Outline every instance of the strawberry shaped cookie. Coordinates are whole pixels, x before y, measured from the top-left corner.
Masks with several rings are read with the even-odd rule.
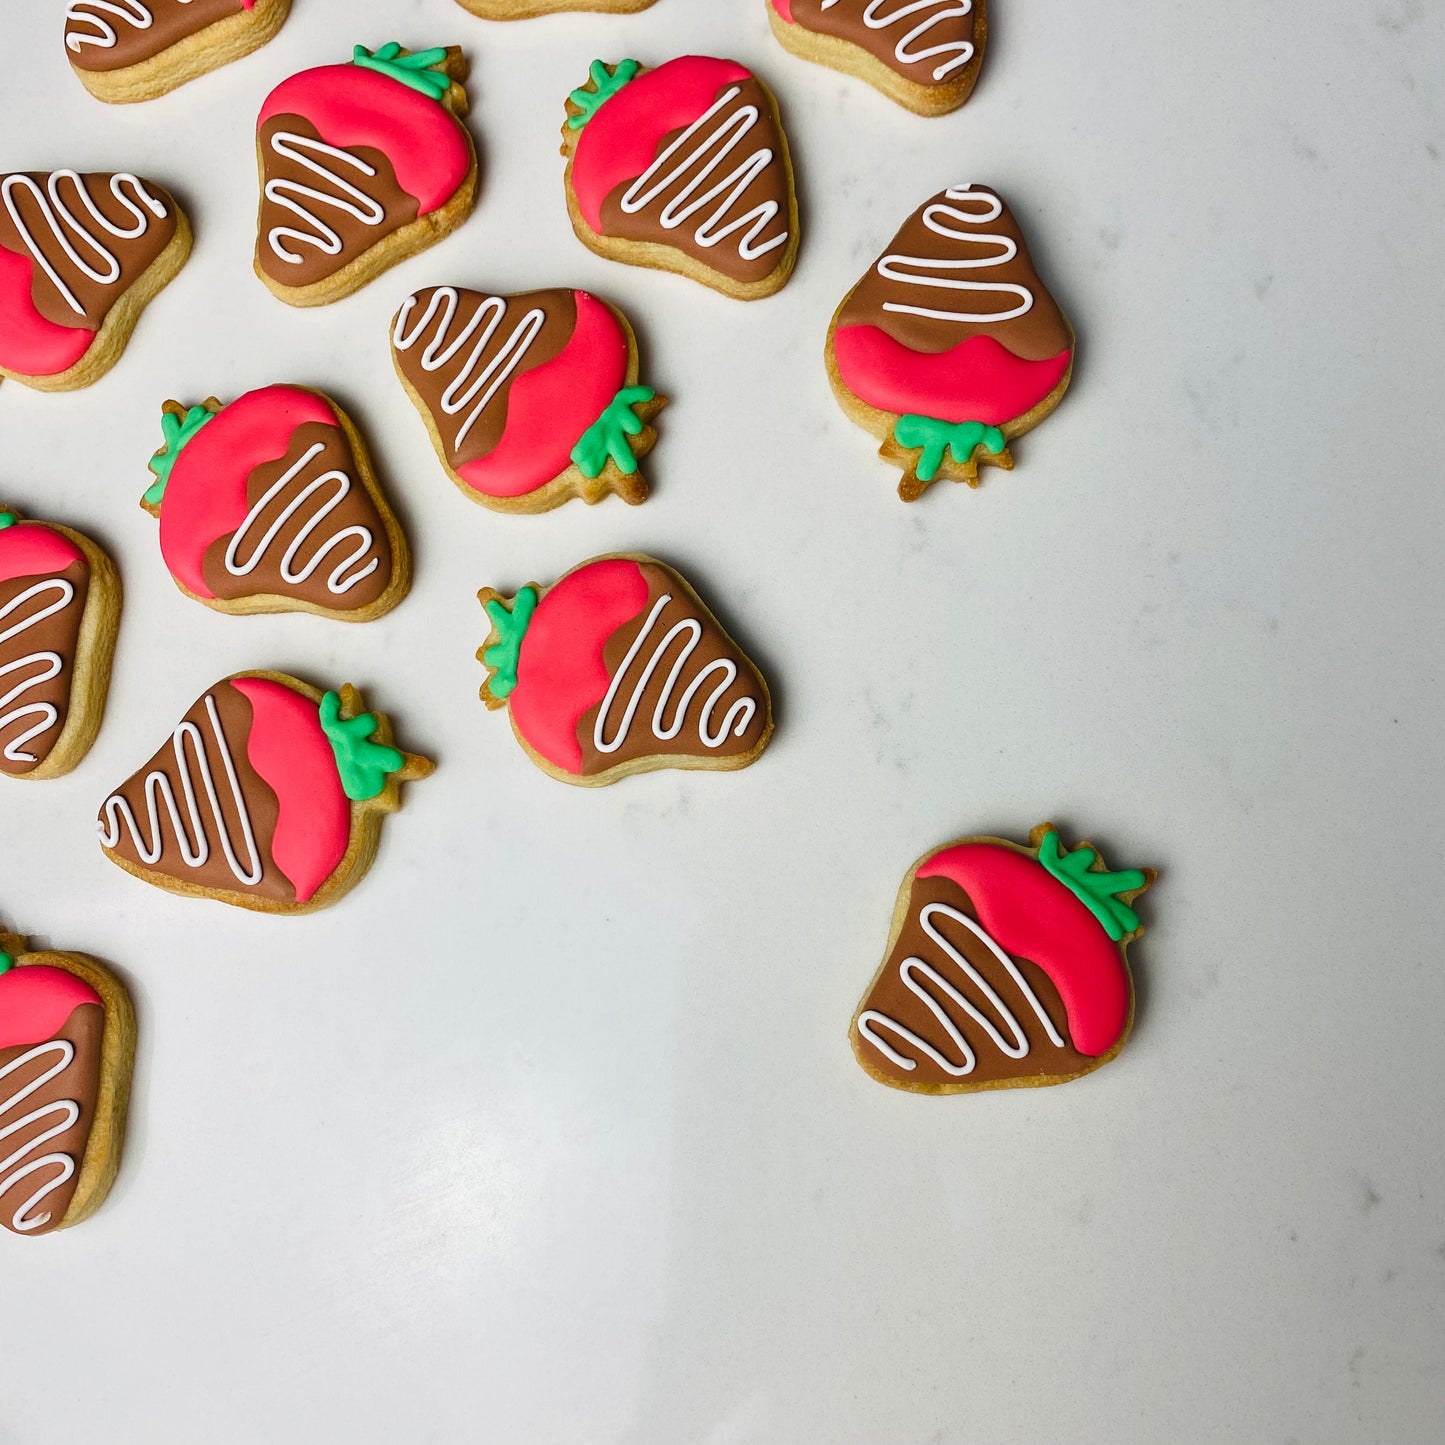
[[[937,116],[957,109],[969,98],[977,79],[987,35],[987,0],[763,0],[775,35],[787,50],[804,58],[863,79],[918,115]]]
[[[828,333],[825,360],[836,397],[851,419],[884,441],[879,454],[905,468],[899,495],[914,501],[932,481],[942,478],[977,485],[979,464],[1013,467],[1008,441],[1032,429],[1056,407],[1070,383],[1074,353],[1073,330],[1034,269],[1017,222],[997,194],[982,186],[964,185],[940,192],[909,218],[888,249],[838,307]]]
[[[318,392],[296,386],[274,385],[249,392],[224,407],[214,398],[190,409],[168,401],[161,416],[165,443],[148,464],[156,479],[141,502],[160,522],[160,547],[167,566],[182,592],[220,611],[234,613],[305,611],[349,621],[369,621],[389,611],[406,594],[410,583],[409,554],[403,534],[378,485],[364,441],[341,408]]]
[[[128,173],[84,173],[64,171],[0,174],[0,373],[43,391],[73,390],[93,383],[117,361],[147,303],[175,276],[191,250],[191,232],[186,217],[166,190]]]
[[[79,1223],[100,1207],[118,1171],[124,1135],[136,1034],[133,1006],[121,981],[94,959],[72,952],[26,952],[24,938],[0,932],[0,1226],[20,1236],[44,1234]]]
[[[488,708],[507,706],[518,741],[537,766],[562,781],[587,786],[607,785],[632,774],[661,768],[738,769],[756,760],[773,731],[770,695],[761,674],[722,628],[688,583],[672,569],[641,554],[618,554],[585,561],[548,588],[524,586],[510,602],[490,587],[479,594],[493,628],[478,655],[490,673],[480,693]]]
[[[1052,823],[1033,829],[1030,849],[987,836],[960,840],[929,852],[911,868],[898,895],[884,963],[870,984],[851,1026],[851,1042],[862,1068],[885,1085],[916,1092],[938,1094],[1062,1083],[1113,1060],[1127,1038],[1133,1015],[1133,990],[1125,948],[1144,931],[1130,903],[1155,879],[1152,870],[1107,871],[1091,844],[1066,852]]]
[[[799,244],[798,216],[788,149],[772,94],[749,70],[733,61],[689,55],[648,70],[627,59],[612,67],[594,60],[588,84],[570,94],[563,131],[567,204],[575,232],[590,249],[607,258],[683,274],[742,300],[758,299],[780,290],[792,272]]]
[[[430,761],[392,747],[390,726],[385,716],[364,712],[354,687],[324,693],[278,672],[237,673],[211,687],[187,713],[164,747],[106,801],[99,814],[99,837],[106,855],[128,872],[172,893],[218,900],[269,913],[311,912],[331,904],[358,881],[376,856],[382,816],[401,807],[400,783],[425,777],[433,770]]]
[[[576,496],[592,504],[613,493],[636,505],[649,494],[636,460],[650,450],[657,436],[649,422],[667,400],[638,382],[637,347],[631,326],[615,308],[583,291],[552,289],[507,297],[446,286],[425,289],[406,299],[392,323],[392,357],[402,384],[426,422],[440,460],[455,483],[471,499],[497,510],[533,513],[551,509]]]
[[[275,295],[295,306],[321,305],[353,293],[383,271],[442,239],[464,221],[473,208],[477,187],[477,161],[472,139],[458,117],[466,114],[465,62],[458,48],[435,48],[411,54],[392,42],[373,53],[357,45],[352,62],[306,70],[282,82],[267,97],[256,124],[261,193],[254,269]]]
[[[64,40],[71,66],[89,91],[99,99],[115,103],[137,102],[159,96],[198,76],[258,49],[277,33],[288,14],[291,0],[75,0],[65,14]]]
[[[103,717],[121,605],[119,576],[107,555],[90,539],[60,524],[22,521],[13,510],[0,510],[0,775],[43,780],[72,771],[92,745]]]

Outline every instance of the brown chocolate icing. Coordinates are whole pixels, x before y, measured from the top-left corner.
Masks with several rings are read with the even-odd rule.
[[[966,1074],[951,1073],[893,1029],[875,1018],[858,1030],[861,1047],[871,1069],[905,1085],[973,1085],[999,1080],[1073,1075],[1093,1067],[1097,1061],[1072,1048],[1064,1006],[1048,974],[1030,960],[1013,957],[1015,965],[1065,1043],[1061,1049],[1051,1041],[1030,1001],[995,955],[967,926],[944,914],[930,914],[931,925],[982,976],[1023,1032],[1029,1051],[1015,1060],[1002,1051],[984,1028],[925,973],[910,969],[909,978],[915,987],[925,989],[952,1022],[976,1057],[975,1067]],[[978,986],[922,927],[921,911],[930,904],[941,904],[977,921],[976,911],[966,892],[950,880],[938,876],[913,880],[906,920],[859,1014],[875,1010],[918,1037],[958,1067],[966,1060],[938,1018],[899,972],[909,958],[918,958],[988,1018],[1003,1039],[1016,1049],[1016,1039],[1009,1023]],[[899,1066],[872,1042],[875,1036],[916,1064],[912,1070]]]
[[[361,481],[347,436],[340,428],[312,421],[295,429],[286,455],[254,467],[247,480],[247,504],[254,508],[274,484],[314,448],[321,448],[251,523],[236,550],[236,564],[244,566],[254,556],[261,540],[304,491],[331,471],[340,472],[350,483],[344,498],[317,523],[317,516],[336,496],[339,484],[334,478],[320,486],[293,512],[264,550],[254,570],[241,576],[231,574],[224,562],[234,532],[217,539],[206,549],[202,575],[216,597],[232,599],[266,594],[297,598],[335,611],[364,608],[383,594],[392,579],[392,557],[386,531],[374,502]],[[287,582],[282,575],[282,565],[289,547],[311,529],[289,564],[293,576],[304,571],[319,554],[322,559],[304,582]],[[328,589],[328,580],[340,567],[342,583],[366,569],[374,559],[377,564],[369,574],[339,594]],[[328,549],[326,544],[344,530],[363,527],[372,540],[363,554],[356,536],[345,537]]]
[[[167,192],[150,181],[109,173],[33,172],[0,175],[0,247],[32,259],[31,297],[40,315],[60,326],[97,330],[116,301],[170,243],[176,231],[175,204]],[[83,261],[87,271],[66,253],[61,236]],[[53,278],[36,258],[42,258],[59,279]],[[84,196],[109,225],[96,219]],[[33,185],[16,178],[23,173]]]
[[[948,350],[972,335],[989,335],[1021,359],[1040,360],[1056,356],[1071,345],[1067,323],[1034,267],[1016,220],[995,192],[976,186],[941,192],[910,216],[878,261],[848,295],[837,318],[837,326],[865,325],[877,327],[913,351],[934,354]],[[887,302],[930,309],[999,316],[1019,307],[1022,298],[1016,290],[987,291],[914,283],[899,278],[899,273],[939,281],[966,281],[981,286],[1020,287],[1029,291],[1033,302],[1024,314],[1005,320],[958,321],[884,309]],[[1009,241],[1016,249],[1014,256],[985,265],[961,266],[958,262],[987,260],[1007,252]],[[938,233],[926,218],[936,226],[958,231],[957,237]],[[1001,208],[999,215],[987,220],[996,200]]]
[[[229,16],[244,12],[240,0],[122,0],[121,6],[95,4],[92,0],[74,0],[66,16],[65,39],[69,60],[78,69],[99,72],[121,69],[153,58],[178,42]]]
[[[75,1054],[64,1070],[6,1110],[3,1106],[56,1066],[62,1056],[60,1050],[47,1050],[0,1081],[0,1128],[5,1128],[38,1111],[47,1111],[0,1141],[0,1161],[19,1154],[12,1169],[0,1170],[0,1176],[14,1180],[0,1195],[0,1226],[25,1235],[45,1234],[61,1225],[78,1184],[85,1148],[93,1124],[100,1076],[104,1011],[100,1004],[85,1003],[75,1008],[53,1040],[71,1043]],[[65,1174],[64,1159],[57,1159],[15,1180],[16,1172],[52,1155],[67,1156],[74,1166],[71,1175],[22,1215],[22,1221],[49,1214],[47,1222],[34,1229],[15,1229],[15,1217],[40,1189]],[[0,1072],[36,1048],[36,1042],[0,1049]],[[73,1124],[60,1133],[38,1144],[34,1142],[66,1119],[65,1103],[74,1103],[80,1111]]]
[[[256,256],[266,275],[287,286],[302,287],[325,280],[371,247],[417,218],[420,203],[401,188],[389,159],[379,150],[370,146],[330,147],[313,125],[296,115],[277,115],[268,120],[259,131],[259,143],[263,171]],[[286,134],[314,141],[354,157],[370,168],[373,174],[302,144],[299,153],[338,177],[344,186],[273,147],[276,136]],[[380,220],[370,225],[341,204],[366,212],[369,202],[380,208]],[[304,216],[267,193],[280,182],[282,194],[308,214]],[[301,260],[292,264],[278,255],[271,242],[272,233],[279,230],[278,245]],[[334,247],[333,233],[341,245],[334,255],[315,243],[321,238]],[[307,193],[314,191],[337,200],[335,205]],[[359,201],[351,190],[362,192],[368,201]]]
[[[62,609],[0,642],[0,699],[16,692],[8,703],[0,704],[0,771],[16,777],[29,773],[46,760],[63,732],[69,709],[78,641],[88,593],[90,568],[83,559],[78,559],[62,571],[49,575],[69,583],[75,594]],[[22,594],[48,580],[48,576],[26,576],[0,583],[0,635],[58,604],[63,592],[58,586],[44,589],[11,612],[5,612]],[[46,730],[22,743],[20,739],[44,719],[31,708],[53,707],[57,716]],[[44,678],[54,663],[36,654],[53,653],[60,658],[61,668],[55,676],[26,687],[27,680]],[[7,756],[6,748],[30,755],[32,760]],[[10,671],[5,670],[26,657],[35,659]]]
[[[270,852],[280,805],[275,794],[250,763],[246,745],[253,715],[250,701],[228,682],[219,683],[200,698],[182,719],[198,729],[220,807],[225,833],[242,871],[254,871],[254,863],[245,841],[245,830],[226,768],[225,755],[229,755],[263,872],[255,884],[245,882],[230,865],[196,754],[195,738],[188,733],[179,745],[191,779],[206,847],[207,859],[193,867],[185,861],[163,794],[158,794],[157,816],[162,846],[158,860],[148,864],[142,859],[131,830],[107,802],[100,815],[103,837],[113,815],[119,836],[109,845],[118,856],[144,869],[159,872],[197,886],[289,901],[295,898],[294,887],[276,865]],[[187,838],[186,847],[193,857],[199,852],[187,804],[177,740],[173,737],[112,795],[128,803],[147,851],[154,851],[155,839],[149,824],[146,788],[148,776],[159,773],[168,779]],[[224,754],[205,703],[213,699],[225,742]]]
[[[934,72],[964,52],[928,54],[937,47],[975,43],[977,5],[965,13],[957,13],[959,0],[933,0],[932,11],[918,10],[910,0],[886,0],[875,12],[875,18],[886,17],[889,22],[876,28],[864,23],[870,0],[842,0],[825,8],[826,0],[792,0],[792,20],[811,32],[836,36],[859,46],[903,78],[922,85],[957,83],[976,59],[978,53],[940,78]],[[933,23],[908,44],[901,43],[931,19]],[[900,59],[898,53],[901,44],[909,59]]]
[[[733,662],[738,670],[735,679],[717,698],[708,718],[711,734],[716,735],[732,707],[741,699],[752,699],[753,710],[740,738],[730,729],[718,747],[709,747],[701,740],[701,717],[723,674],[720,668],[705,680],[689,700],[682,725],[671,739],[658,738],[652,722],[672,671],[688,641],[689,631],[674,637],[646,683],[622,745],[615,752],[600,752],[595,745],[595,726],[603,703],[588,710],[579,722],[577,734],[582,747],[584,777],[642,758],[655,756],[725,758],[747,753],[757,745],[769,722],[765,688],[754,666],[726,637],[675,574],[660,564],[644,563],[639,567],[650,589],[645,609],[612,635],[604,646],[603,657],[609,676],[615,679],[623,668],[630,648],[645,628],[656,603],[665,596],[671,599],[655,619],[608,711],[604,740],[615,740],[636,685],[659,645],[677,623],[694,618],[701,626],[701,634],[672,687],[663,719],[665,729],[672,728],[678,702],[696,678],[719,659]]]
[[[766,147],[772,157],[706,233],[716,235],[771,200],[777,212],[748,249],[753,249],[787,233],[790,222],[788,179],[771,100],[761,83],[751,77],[720,88],[716,100],[736,88],[738,96],[705,127],[694,134],[694,141],[702,147],[744,107],[753,106],[758,114],[752,126],[702,180],[702,172],[717,159],[722,145],[709,147],[697,163],[685,164],[687,150],[675,153],[655,175],[657,182],[676,170],[676,174],[642,210],[627,215],[620,203],[635,181],[621,182],[605,199],[601,208],[602,234],[621,239],[658,243],[678,249],[738,282],[759,282],[775,272],[788,247],[779,244],[750,260],[742,256],[739,243],[747,241],[753,222],[733,230],[709,247],[698,244],[696,234],[724,203],[732,188],[724,186],[712,200],[691,210],[685,219],[670,228],[663,225],[662,214],[697,180],[698,184],[680,208],[686,210]],[[688,128],[682,127],[667,133],[659,142],[654,156],[660,156]],[[736,139],[737,128],[728,134]]]
[[[402,334],[416,339],[404,350],[393,344],[393,356],[410,385],[422,399],[442,440],[449,465],[454,469],[493,452],[505,432],[511,388],[518,377],[556,358],[570,341],[576,326],[576,295],[571,289],[549,289],[496,298],[487,293],[458,288],[454,312],[449,312],[444,297],[434,301],[438,287],[419,290],[412,299]],[[443,411],[444,393],[465,376],[456,393],[464,397],[506,351],[503,367],[516,352],[511,340],[532,311],[541,311],[544,320],[514,370],[505,378],[457,446],[455,439],[490,380],[476,388],[476,397],[451,416]],[[499,320],[494,306],[468,331],[480,308],[491,299],[506,304]],[[422,363],[429,349],[447,358],[436,370],[428,371]],[[477,355],[477,342],[485,336],[485,343]]]

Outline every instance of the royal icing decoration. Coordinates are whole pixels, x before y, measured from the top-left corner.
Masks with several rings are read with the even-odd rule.
[[[589,85],[570,95],[568,185],[589,236],[669,246],[740,285],[758,285],[791,265],[795,244],[791,180],[786,151],[770,96],[750,71],[732,61],[685,56],[648,71],[627,60],[612,70],[594,61]]]
[[[257,0],[77,0],[66,10],[64,40],[74,64],[85,69],[108,70],[123,68],[158,56],[174,45],[225,18],[250,12]]]
[[[971,839],[936,850],[914,867],[904,884],[890,950],[854,1018],[853,1045],[860,1062],[871,1075],[898,1088],[937,1093],[1065,1081],[1095,1068],[1114,1056],[1128,1032],[1134,1001],[1124,946],[1142,931],[1130,901],[1153,880],[1145,870],[1107,871],[1089,844],[1065,853],[1051,824],[1035,830],[1032,852],[996,839]]]
[[[948,81],[969,65],[976,55],[973,0],[771,0],[782,20],[853,41],[889,62],[898,73],[917,83]],[[872,34],[880,35],[886,43],[881,47],[872,43]]]
[[[0,367],[20,376],[51,377],[71,369],[84,357],[114,305],[168,246],[178,229],[174,205],[162,189],[129,173],[80,173],[66,169],[48,173],[14,173],[0,176]]]
[[[979,461],[1012,466],[1006,440],[1033,427],[1060,399],[1071,375],[1073,340],[1068,324],[1034,269],[1017,224],[997,193],[972,185],[949,188],[921,207],[899,232],[890,247],[839,307],[829,337],[830,373],[845,409],[885,437],[884,454],[908,467],[900,492],[910,500],[939,475],[976,483]]]
[[[761,676],[677,573],[650,558],[619,556],[585,562],[549,588],[524,587],[511,602],[489,589],[480,594],[493,630],[479,655],[490,672],[482,697],[492,707],[508,706],[516,736],[541,768],[567,781],[604,784],[632,772],[661,767],[741,767],[757,758],[773,728],[769,696]]]
[[[395,809],[395,778],[424,776],[429,766],[374,738],[382,724],[375,715],[361,712],[342,718],[342,700],[335,692],[314,696],[303,685],[271,675],[240,675],[217,684],[198,700],[151,762],[108,799],[100,811],[99,837],[109,855],[139,875],[177,891],[202,891],[232,902],[279,911],[311,903],[344,864],[358,821],[356,804],[373,803],[384,811]]]
[[[143,503],[159,516],[162,557],[180,586],[201,600],[237,603],[259,597],[343,616],[376,605],[391,589],[395,572],[392,545],[376,498],[361,478],[362,466],[334,405],[318,393],[294,386],[274,385],[249,392],[223,408],[217,403],[185,409],[173,403],[162,416],[164,445],[149,464],[156,478]]]
[[[324,281],[391,234],[443,207],[463,190],[475,172],[472,140],[453,112],[465,107],[461,91],[445,72],[452,59],[444,47],[404,55],[394,42],[372,53],[357,45],[352,63],[320,67],[291,76],[270,93],[257,120],[263,182],[255,265],[265,278],[286,287],[301,288]]]
[[[424,289],[405,300],[392,326],[393,360],[406,388],[429,423],[446,469],[476,499],[493,504],[528,498],[575,468],[587,482],[603,482],[580,492],[589,501],[613,491],[636,503],[647,495],[636,461],[653,440],[645,421],[663,404],[651,388],[634,384],[634,353],[624,324],[610,307],[587,292],[556,289],[508,297],[444,286]]]

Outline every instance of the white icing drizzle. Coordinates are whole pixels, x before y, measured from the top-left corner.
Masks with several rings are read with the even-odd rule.
[[[1001,198],[987,190],[966,185],[947,189],[946,201],[980,203],[986,208],[980,213],[935,200],[923,210],[923,223],[938,236],[986,248],[988,254],[960,258],[920,257],[889,253],[876,265],[879,275],[906,285],[972,293],[991,293],[1018,298],[1010,310],[985,312],[937,309],[891,301],[883,303],[884,310],[961,323],[1000,323],[1026,314],[1035,301],[1030,289],[1018,283],[968,280],[934,273],[987,269],[1010,262],[1017,254],[1017,243],[1002,233],[965,230],[995,221],[1003,212]]]
[[[467,411],[452,443],[452,451],[458,451],[475,423],[525,358],[545,322],[545,311],[535,306],[526,312],[485,367],[480,366],[482,357],[505,318],[508,303],[501,297],[489,296],[482,300],[467,323],[451,337],[460,296],[454,287],[436,287],[419,319],[409,332],[405,329],[419,296],[409,296],[398,313],[392,339],[397,351],[409,351],[436,320],[435,332],[421,353],[421,367],[432,373],[451,363],[477,332],[475,342],[441,397],[442,412],[451,418]]]
[[[81,1114],[79,1103],[66,1099],[38,1108],[6,1125],[3,1116],[68,1069],[75,1056],[74,1045],[64,1039],[45,1042],[24,1053],[0,1070],[0,1082],[49,1053],[57,1053],[59,1059],[10,1097],[0,1097],[0,1151],[7,1147],[4,1142],[51,1115],[60,1115],[60,1121],[47,1128],[0,1160],[0,1197],[29,1176],[58,1167],[59,1172],[47,1179],[15,1209],[11,1222],[12,1228],[21,1234],[41,1228],[51,1221],[51,1212],[33,1216],[31,1212],[76,1173],[75,1159],[62,1152],[52,1152],[25,1160],[52,1140],[61,1136],[74,1126]]]
[[[933,966],[917,956],[909,956],[899,967],[899,976],[907,988],[931,1011],[963,1060],[957,1064],[898,1021],[871,1008],[858,1016],[858,1032],[897,1066],[911,1073],[918,1063],[899,1052],[877,1033],[878,1027],[885,1028],[929,1058],[950,1076],[961,1077],[973,1072],[977,1058],[959,1028],[932,992],[917,981],[920,974],[983,1028],[996,1047],[1008,1058],[1021,1059],[1029,1053],[1029,1042],[1019,1022],[982,975],[932,923],[933,916],[940,914],[963,926],[976,936],[1005,968],[1057,1048],[1065,1045],[1050,1017],[1012,959],[974,919],[947,904],[930,903],[919,912],[919,925],[994,1008],[1014,1040],[1010,1045],[996,1025]]]
[[[211,853],[186,747],[189,743],[228,865],[239,883],[253,886],[261,881],[264,869],[228,743],[212,695],[203,700],[239,822],[248,863],[243,868],[229,835],[200,727],[185,720],[173,731],[172,746],[182,785],[190,831],[184,826],[169,776],[159,769],[148,772],[144,782],[149,842],[144,837],[128,800],[117,792],[106,801],[99,829],[100,840],[107,849],[118,846],[123,824],[141,861],[151,866],[161,858],[165,844],[159,809],[164,806],[186,867],[197,868],[205,864]]]
[[[119,281],[122,269],[115,255],[81,221],[60,195],[60,182],[70,180],[89,218],[102,230],[119,239],[136,239],[150,227],[150,215],[165,217],[166,205],[151,194],[134,174],[118,173],[109,177],[109,190],[135,221],[129,229],[110,221],[98,208],[78,173],[66,168],[49,174],[44,188],[27,174],[10,174],[0,181],[0,201],[36,264],[45,272],[64,300],[79,316],[86,312],[42,250],[22,218],[12,193],[18,189],[32,196],[50,230],[68,260],[80,273],[105,286]],[[88,248],[97,264],[93,265],[78,253],[65,228]],[[130,187],[134,196],[126,195],[123,188]]]
[[[619,205],[628,216],[640,212],[695,167],[697,171],[663,208],[659,219],[664,229],[675,229],[717,201],[693,232],[697,245],[708,249],[738,231],[737,251],[744,260],[754,260],[788,241],[787,230],[765,242],[760,239],[780,211],[776,200],[768,199],[743,215],[723,223],[751,184],[773,162],[773,150],[765,146],[753,151],[728,174],[705,190],[701,189],[760,121],[756,105],[733,105],[742,91],[735,84],[661,153],[624,194]]]
[[[280,563],[281,580],[293,585],[305,582],[335,550],[351,538],[355,544],[334,566],[325,584],[331,594],[342,595],[377,570],[381,560],[374,556],[366,566],[345,575],[371,552],[374,540],[371,531],[358,523],[327,535],[299,571],[292,565],[317,528],[345,500],[353,483],[345,471],[333,468],[305,482],[265,530],[245,561],[238,557],[249,533],[273,502],[325,449],[324,442],[316,442],[256,502],[228,544],[224,560],[227,571],[236,578],[251,574],[290,518],[320,491],[332,489],[285,550]]]
[[[871,30],[882,30],[920,15],[919,22],[903,34],[896,43],[894,54],[900,64],[918,64],[939,57],[950,56],[934,69],[932,79],[942,81],[954,71],[967,65],[976,51],[973,42],[966,40],[942,41],[930,46],[926,44],[930,31],[950,20],[963,18],[972,12],[972,0],[870,0],[863,15],[863,23]],[[839,0],[822,0],[821,10],[827,12]],[[896,4],[898,8],[881,15],[882,6],[891,3]],[[925,42],[925,49],[911,49],[915,41]]]
[[[153,22],[153,12],[140,0],[77,0],[66,12],[66,46],[73,53],[78,53],[85,45],[107,50],[115,47],[118,38],[115,26],[106,16],[138,30],[149,29]],[[94,27],[93,35],[71,30],[72,24],[85,24]],[[178,0],[178,3],[189,4],[191,0]]]
[[[680,674],[701,640],[704,628],[698,618],[682,618],[658,640],[635,685],[613,740],[605,741],[607,719],[625,679],[664,609],[673,598],[667,593],[655,603],[644,626],[629,649],[606,694],[596,720],[593,740],[596,750],[604,755],[617,751],[625,741],[645,689],[676,638],[687,637],[669,673],[651,720],[653,735],[664,742],[679,735],[691,700],[712,673],[722,674],[705,702],[698,723],[700,741],[708,748],[720,747],[730,734],[741,737],[758,709],[753,697],[740,697],[733,702],[715,731],[709,726],[714,708],[737,677],[738,669],[731,659],[716,659],[691,680],[679,699],[670,725],[664,725],[663,717]]]
[[[349,152],[292,132],[278,131],[271,136],[270,146],[276,154],[293,161],[334,186],[340,195],[330,194],[292,180],[273,179],[266,182],[264,197],[296,216],[310,228],[305,230],[285,225],[273,227],[267,237],[272,250],[284,263],[301,264],[304,258],[283,244],[285,239],[312,246],[327,255],[338,255],[342,248],[341,238],[307,203],[323,205],[348,214],[368,226],[380,225],[386,213],[383,206],[343,177],[334,166],[330,167],[306,152],[313,152],[350,167],[364,177],[376,177],[376,168]]]
[[[25,745],[49,731],[59,720],[58,709],[49,702],[19,702],[27,692],[59,676],[64,666],[60,655],[52,651],[35,651],[0,666],[0,687],[6,686],[5,680],[13,674],[31,672],[0,695],[0,731],[28,716],[37,720],[6,744],[2,755],[10,762],[37,762],[36,755],[24,750]],[[51,578],[32,585],[0,609],[0,645],[69,607],[75,596],[74,586],[65,578]],[[19,612],[26,603],[48,592],[55,592],[55,598],[31,614],[5,626],[6,619]]]

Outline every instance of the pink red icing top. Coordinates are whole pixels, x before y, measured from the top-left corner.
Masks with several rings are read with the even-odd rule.
[[[345,149],[372,146],[388,158],[400,186],[419,202],[419,216],[437,210],[456,193],[470,171],[473,156],[465,130],[452,114],[431,98],[383,74],[348,62],[308,70],[289,77],[273,90],[264,103],[257,121],[258,130],[274,116],[295,115],[309,122],[328,144]]]
[[[58,325],[40,314],[32,300],[33,263],[30,258],[0,247],[0,314],[5,322],[0,328],[0,366],[27,375],[55,375],[67,370],[83,357],[97,333],[94,329]]]
[[[578,137],[571,175],[572,189],[585,219],[594,232],[603,232],[602,203],[618,185],[642,175],[654,161],[664,138],[691,125],[711,107],[721,89],[734,82],[751,79],[751,72],[736,62],[708,57],[690,56],[675,59],[632,79],[619,94],[626,97],[626,106],[607,101],[593,114]],[[648,124],[638,124],[645,115]]]
[[[996,844],[964,843],[935,854],[917,869],[918,878],[944,876],[965,891],[976,909],[980,925],[1007,953],[1033,961],[1049,975],[1065,1007],[1072,1041],[1078,1051],[1092,1057],[1102,1056],[1117,1042],[1127,1024],[1130,994],[1128,976],[1118,947],[1083,902],[1033,857]]]
[[[514,722],[533,749],[557,767],[581,776],[584,756],[576,731],[583,716],[606,696],[611,680],[604,658],[604,648],[611,635],[647,607],[649,587],[637,562],[614,558],[592,564],[566,575],[544,594],[520,646],[516,686],[507,699]]]
[[[251,508],[247,498],[248,478],[258,465],[285,457],[296,427],[313,422],[335,427],[340,424],[332,408],[318,395],[300,388],[276,385],[253,391],[224,408],[190,438],[174,461],[160,510],[160,547],[169,570],[191,592],[206,599],[216,596],[202,575],[205,552],[212,543],[240,529]]]
[[[340,779],[335,755],[321,725],[318,705],[312,699],[270,679],[240,676],[230,683],[249,700],[254,712],[246,748],[251,765],[277,796],[280,807],[271,849],[275,864],[294,886],[297,901],[305,903],[338,868],[350,844],[351,808]]]
[[[0,584],[22,577],[55,575],[78,561],[84,561],[84,553],[63,534],[42,523],[32,522],[18,522],[8,526],[0,525]]]
[[[15,966],[0,974],[0,1050],[47,1041],[58,1033],[75,1009],[85,1004],[103,1004],[101,997],[79,977],[60,967],[42,964]]]

